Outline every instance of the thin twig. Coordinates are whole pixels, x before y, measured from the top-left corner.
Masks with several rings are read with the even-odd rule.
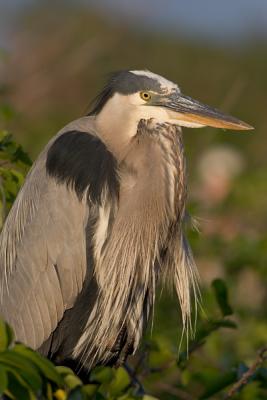
[[[141,371],[139,370],[145,369],[147,368],[146,363],[146,362],[148,355],[148,351],[149,347],[146,343],[144,348],[140,353],[140,355],[133,369],[134,374],[136,375]]]
[[[131,367],[125,362],[124,365],[125,370],[127,371],[131,379],[131,382],[134,387],[136,387],[138,396],[139,395],[144,395],[145,393],[145,391],[142,384],[139,380],[137,376],[135,374]]]
[[[252,365],[241,377],[231,388],[228,392],[225,398],[225,399],[229,399],[230,398],[240,390],[243,386],[247,384],[249,380],[254,374],[260,365],[267,360],[267,346],[263,348],[258,352],[258,356],[256,360]]]

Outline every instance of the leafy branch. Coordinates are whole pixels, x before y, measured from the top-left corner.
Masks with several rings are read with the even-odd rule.
[[[225,398],[225,399],[229,399],[242,389],[242,387],[246,385],[249,381],[255,377],[255,374],[260,366],[267,360],[267,346],[265,346],[258,352],[258,356],[255,362],[248,368],[246,372],[244,372],[240,378],[231,388],[228,392]]]

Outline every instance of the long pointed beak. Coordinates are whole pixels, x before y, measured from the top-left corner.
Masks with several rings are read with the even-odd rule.
[[[177,94],[179,95],[171,96],[168,100],[164,105],[168,110],[171,119],[175,120],[182,126],[199,127],[208,126],[212,127],[236,130],[251,130],[255,128],[246,123],[234,117],[224,114],[218,110],[210,107],[182,94]]]

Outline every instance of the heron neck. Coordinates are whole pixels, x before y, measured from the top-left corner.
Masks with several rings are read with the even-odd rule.
[[[95,124],[98,135],[119,162],[124,158],[127,151],[132,140],[135,136],[137,132],[138,120],[136,114],[128,111],[125,109],[125,105],[122,107],[116,103],[122,100],[119,97],[115,103],[116,108],[113,103],[107,103],[103,109],[100,114],[95,116]]]
[[[154,207],[157,215],[161,214],[162,218],[166,218],[166,212],[171,219],[184,212],[184,205],[186,197],[186,172],[181,130],[177,126],[159,123],[154,120],[141,120],[138,126],[137,134],[130,144],[127,152],[121,164],[122,169],[124,172],[121,182],[122,188],[127,194],[131,193],[133,203],[137,203],[145,209]],[[133,210],[137,206],[133,204]]]

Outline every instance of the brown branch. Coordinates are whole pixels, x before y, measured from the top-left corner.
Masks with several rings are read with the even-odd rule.
[[[251,366],[241,377],[230,389],[227,394],[225,398],[225,399],[229,399],[230,398],[235,394],[244,386],[248,383],[248,381],[254,374],[260,365],[267,360],[267,346],[265,347],[264,347],[258,352],[258,356],[256,360]]]
[[[7,167],[5,166],[10,166],[11,164],[10,160],[4,160],[6,161],[1,161],[0,163],[0,167],[5,167],[3,166]]]

